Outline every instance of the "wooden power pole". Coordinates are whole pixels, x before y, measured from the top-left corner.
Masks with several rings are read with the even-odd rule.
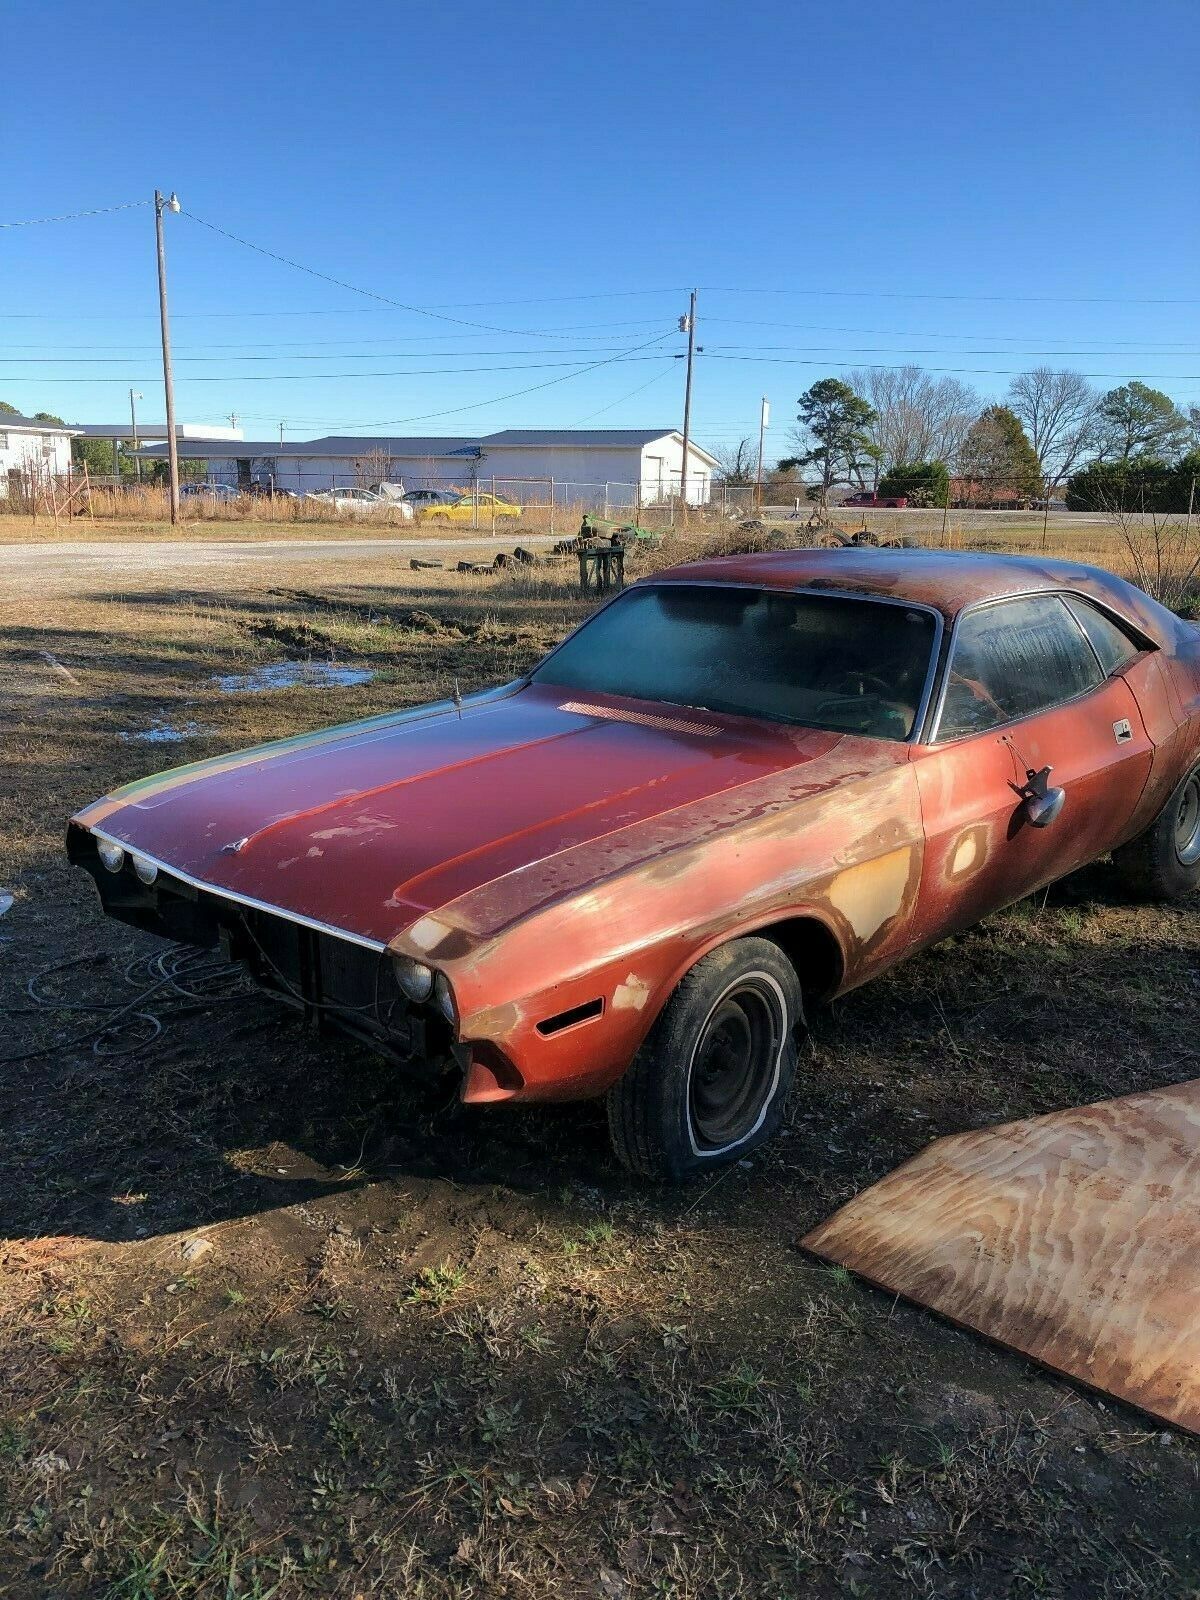
[[[683,526],[687,527],[688,515],[687,481],[689,458],[690,434],[690,420],[695,340],[696,308],[697,293],[693,289],[690,294],[689,311],[686,317],[680,319],[680,331],[687,331],[688,337],[683,425],[683,448],[681,474],[681,517]]]
[[[179,469],[167,300],[165,254],[163,228],[163,213],[166,208],[178,213],[180,204],[174,192],[167,198],[155,190],[155,205],[158,282],[168,451],[170,519],[173,525],[179,521],[180,503]]]

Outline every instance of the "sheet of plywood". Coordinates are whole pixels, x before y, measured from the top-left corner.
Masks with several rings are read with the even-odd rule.
[[[810,1251],[1056,1369],[1190,1430],[1200,1432],[1200,1080],[939,1140],[809,1233],[801,1242]]]

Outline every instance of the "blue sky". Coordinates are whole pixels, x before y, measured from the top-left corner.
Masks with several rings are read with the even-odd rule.
[[[955,370],[989,396],[1003,392],[1009,372],[1043,362],[1093,373],[1101,388],[1140,375],[1181,400],[1200,399],[1200,100],[1195,91],[1200,12],[1193,0],[1046,0],[987,7],[870,1],[855,8],[711,2],[659,9],[631,3],[393,4],[112,4],[50,3],[39,9],[39,53],[53,70],[7,73],[0,113],[6,151],[0,222],[146,200],[156,186],[178,190],[186,214],[166,219],[179,418],[216,421],[235,411],[251,438],[331,432],[480,432],[506,426],[677,424],[682,412],[682,339],[674,330],[690,286],[700,286],[694,425],[699,440],[719,446],[755,431],[760,395],[772,398],[771,450],[783,452],[796,398],[817,377],[874,362]],[[0,230],[0,399],[95,422],[125,416],[130,384],[144,391],[143,417],[162,418],[152,214],[148,206],[74,221]],[[287,267],[210,230],[194,216],[318,271],[435,315],[403,310]]]

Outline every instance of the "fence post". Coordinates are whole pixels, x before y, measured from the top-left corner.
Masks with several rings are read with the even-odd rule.
[[[609,514],[609,483],[606,479],[604,486],[603,517],[607,521]]]
[[[496,484],[495,475],[491,475],[491,533],[494,538],[496,527],[496,506],[495,502],[496,492]]]
[[[555,481],[553,477],[549,480],[550,486],[549,532],[552,538],[555,533]]]

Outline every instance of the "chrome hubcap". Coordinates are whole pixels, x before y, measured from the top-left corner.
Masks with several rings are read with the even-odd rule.
[[[1182,865],[1189,868],[1200,861],[1200,773],[1193,773],[1187,782],[1180,800],[1175,827],[1175,845],[1177,857]]]

